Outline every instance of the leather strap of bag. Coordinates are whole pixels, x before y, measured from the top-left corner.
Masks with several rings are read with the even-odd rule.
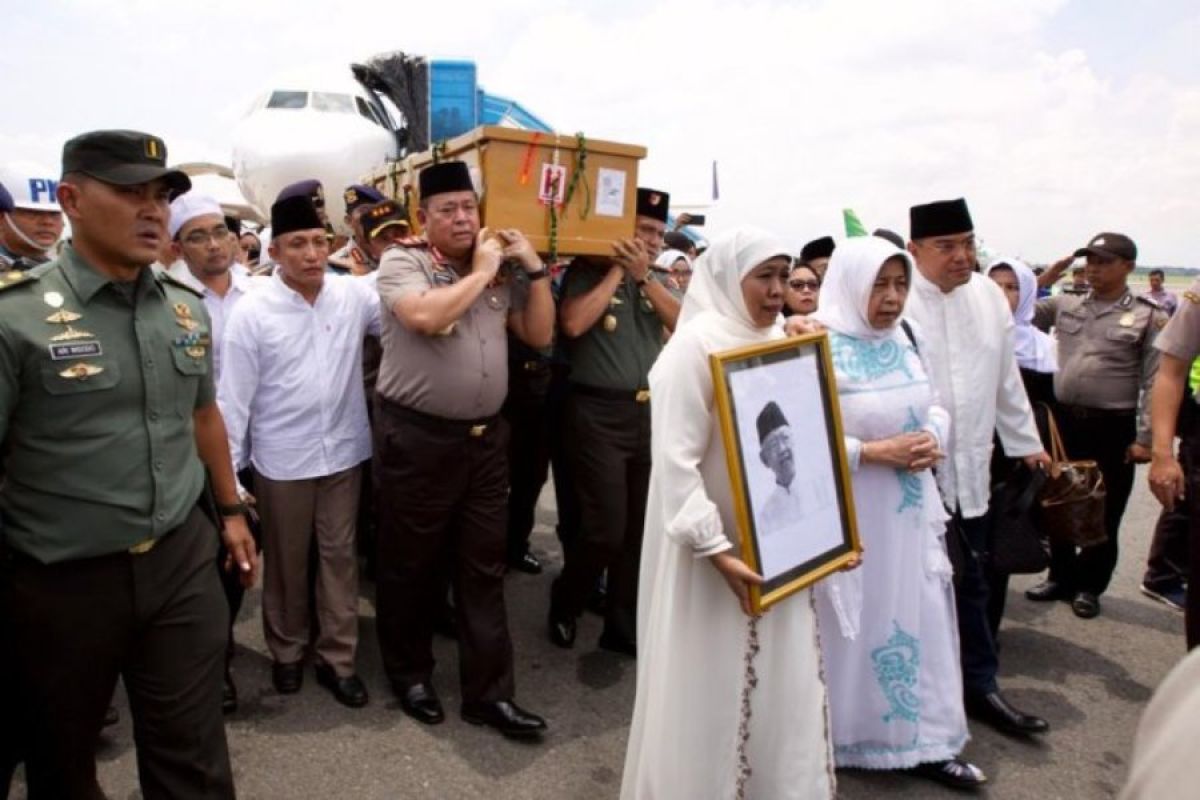
[[[1039,405],[1045,409],[1047,416],[1047,423],[1051,441],[1051,449],[1052,469],[1058,468],[1059,465],[1068,463],[1069,461],[1056,420],[1055,416],[1048,404],[1040,403]]]

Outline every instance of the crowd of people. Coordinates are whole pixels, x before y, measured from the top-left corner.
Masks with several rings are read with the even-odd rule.
[[[557,648],[576,648],[578,618],[590,607],[605,619],[597,646],[636,660],[638,680],[621,797],[833,797],[836,767],[894,770],[971,790],[989,779],[961,756],[971,718],[1015,737],[1043,736],[1050,723],[1011,704],[998,687],[998,638],[1009,577],[993,563],[996,486],[1016,473],[1050,469],[1047,427],[1056,420],[1071,458],[1096,460],[1107,487],[1102,544],[1079,548],[1048,532],[1050,572],[1027,599],[1067,602],[1082,620],[1097,616],[1118,559],[1118,532],[1137,464],[1152,461],[1151,487],[1164,505],[1142,591],[1187,614],[1189,646],[1200,640],[1200,619],[1187,592],[1197,442],[1184,397],[1200,343],[1200,288],[1175,299],[1154,274],[1148,296],[1129,289],[1138,249],[1126,235],[1104,232],[1042,271],[1005,255],[982,264],[965,199],[913,205],[907,239],[887,230],[841,240],[821,236],[794,253],[771,233],[743,226],[703,242],[682,214],[672,226],[668,193],[639,188],[632,237],[613,243],[613,256],[546,264],[521,230],[483,228],[477,192],[465,163],[445,160],[422,171],[413,209],[365,185],[325,187],[309,179],[284,188],[270,209],[269,237],[233,218],[168,164],[162,139],[133,131],[91,131],[67,142],[60,172],[0,172],[0,430],[5,452],[0,501],[0,641],[0,789],[22,762],[30,798],[99,798],[94,752],[119,677],[128,694],[145,797],[233,797],[233,780],[222,715],[239,705],[230,664],[242,595],[262,577],[262,629],[279,694],[300,692],[309,665],[318,684],[349,709],[371,702],[357,664],[378,657],[401,710],[420,724],[439,725],[447,716],[434,681],[433,635],[445,631],[457,639],[462,719],[514,739],[540,741],[551,724],[519,704],[504,588],[506,571],[542,572],[529,543],[538,496],[552,475],[564,565],[546,597],[546,635]],[[863,558],[758,616],[748,594],[761,580],[742,555],[709,362],[712,353],[822,330],[828,335]],[[374,584],[379,653],[359,651],[360,568]],[[344,192],[350,238],[337,243],[323,207],[325,189]],[[764,461],[789,424],[778,408],[758,425]],[[1047,292],[1082,258],[1085,290]]]

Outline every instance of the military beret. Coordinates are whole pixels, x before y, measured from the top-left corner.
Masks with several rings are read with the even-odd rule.
[[[371,205],[379,203],[385,199],[381,193],[372,187],[360,184],[353,184],[345,189],[343,196],[344,203],[347,214],[365,205]]]
[[[669,194],[653,189],[639,187],[637,192],[636,215],[647,217],[666,223],[668,218]]]

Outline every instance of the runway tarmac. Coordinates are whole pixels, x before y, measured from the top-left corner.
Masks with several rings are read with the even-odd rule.
[[[373,696],[365,710],[343,709],[307,673],[302,693],[284,698],[271,688],[268,657],[261,634],[259,591],[249,594],[237,627],[239,650],[233,665],[242,708],[228,720],[228,735],[240,798],[357,798],[372,799],[601,800],[618,796],[634,686],[635,662],[594,648],[601,620],[589,614],[581,621],[576,650],[562,652],[545,638],[545,614],[550,581],[560,565],[550,496],[545,493],[533,546],[548,568],[541,576],[511,575],[508,580],[509,620],[515,644],[518,702],[547,717],[552,728],[542,745],[516,744],[458,719],[457,660],[453,641],[438,638],[436,683],[448,710],[447,723],[433,728],[418,725],[399,711],[383,679],[376,642],[370,584],[363,584],[359,669]],[[1016,740],[974,723],[965,756],[980,765],[992,779],[985,796],[998,800],[1088,800],[1113,797],[1123,783],[1138,716],[1157,684],[1184,654],[1183,616],[1140,595],[1138,588],[1158,507],[1146,488],[1143,466],[1123,525],[1121,562],[1099,619],[1078,620],[1065,603],[1034,604],[1020,593],[1038,580],[1035,576],[1014,577],[1001,636],[1001,683],[1010,700],[1049,719],[1053,730],[1039,741]],[[101,783],[111,798],[139,798],[129,713],[120,697],[122,723],[106,732],[99,758]],[[961,797],[916,778],[889,773],[839,772],[839,797],[848,799]]]

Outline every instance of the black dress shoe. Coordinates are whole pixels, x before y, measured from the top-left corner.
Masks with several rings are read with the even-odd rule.
[[[432,685],[425,683],[418,683],[396,692],[400,698],[401,709],[408,715],[417,721],[427,725],[441,724],[445,718],[443,707]]]
[[[332,667],[324,664],[316,664],[315,669],[317,683],[331,692],[335,699],[341,704],[351,708],[360,708],[368,704],[369,698],[365,685],[355,674],[343,677],[338,677]]]
[[[272,663],[272,681],[275,688],[280,694],[294,694],[300,691],[303,681],[303,665],[301,661],[290,663]]]
[[[1049,730],[1048,724],[1044,719],[1023,713],[1009,704],[998,690],[987,694],[979,695],[968,695],[965,699],[965,710],[969,716],[992,726],[1001,732],[1020,735],[1040,734]]]
[[[470,724],[490,726],[508,738],[524,739],[535,738],[541,735],[547,728],[545,721],[541,717],[523,710],[511,701],[499,701],[491,703],[475,702],[462,704],[461,717]]]
[[[119,721],[119,714],[115,706],[110,705],[106,710],[102,722],[102,727],[110,727],[117,724]]]
[[[543,570],[541,562],[531,553],[526,551],[523,555],[510,559],[508,563],[511,568],[527,574],[534,575],[540,574]]]
[[[548,622],[549,639],[555,645],[564,649],[570,649],[574,647],[577,630],[577,624],[575,620],[562,619],[551,616]]]
[[[987,781],[987,777],[977,766],[957,758],[944,761],[923,763],[909,770],[910,774],[929,779],[950,787],[958,789],[973,789],[983,786]]]
[[[238,707],[238,693],[229,671],[227,670],[224,675],[222,694],[221,707],[223,714],[230,714],[236,712]]]
[[[637,650],[636,643],[634,639],[604,630],[601,635],[598,642],[598,646],[602,649],[636,658],[637,654]]]
[[[1100,611],[1100,605],[1097,595],[1089,592],[1079,592],[1074,598],[1071,605],[1074,613],[1077,617],[1085,619],[1090,619],[1099,615]]]
[[[1072,594],[1069,589],[1056,581],[1048,579],[1034,587],[1025,591],[1026,599],[1037,602],[1050,602],[1062,600],[1071,600]]]

